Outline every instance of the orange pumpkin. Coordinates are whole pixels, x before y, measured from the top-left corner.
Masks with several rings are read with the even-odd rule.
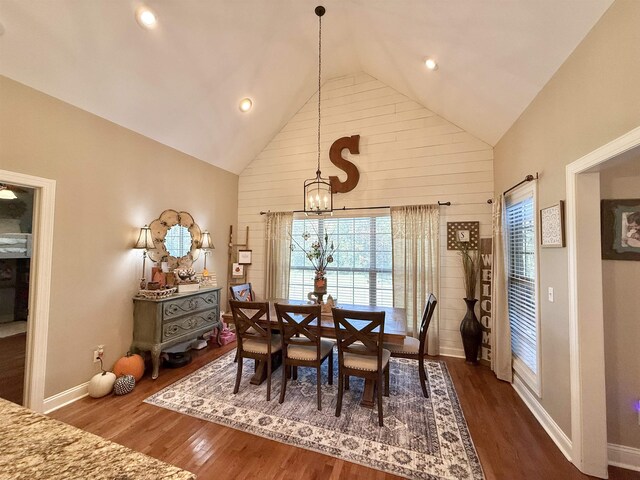
[[[122,357],[114,363],[113,372],[117,377],[125,375],[132,375],[137,382],[141,379],[144,373],[145,367],[143,358],[140,355],[127,352],[126,356]]]

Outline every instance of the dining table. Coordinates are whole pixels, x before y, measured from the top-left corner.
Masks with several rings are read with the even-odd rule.
[[[349,310],[353,310],[365,312],[385,312],[385,319],[383,337],[383,341],[387,343],[402,344],[407,334],[406,313],[405,309],[392,307],[341,304],[334,307]],[[309,329],[326,338],[336,339],[336,332],[331,310],[323,310],[319,324],[316,320],[309,324]],[[277,316],[275,309],[275,303],[285,304],[302,305],[309,303],[304,301],[284,299],[269,299],[269,324],[265,315],[260,322],[261,326],[269,328],[273,331],[279,331]],[[360,405],[367,408],[373,408],[375,404],[375,381],[366,379]],[[250,384],[258,385],[265,381],[267,376],[266,361],[257,361],[255,372],[251,379]],[[274,370],[280,366],[282,361],[281,352],[277,352],[273,354],[272,365]],[[233,316],[230,310],[222,314],[223,321],[228,324],[234,324]],[[364,325],[365,321],[352,320],[353,325],[357,328],[359,323]],[[375,329],[372,335],[376,333]]]

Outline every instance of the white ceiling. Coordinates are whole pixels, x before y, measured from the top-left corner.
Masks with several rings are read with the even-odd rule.
[[[0,38],[0,73],[231,172],[239,173],[317,90],[317,20],[313,7],[323,3],[328,10],[323,19],[323,79],[364,71],[415,100],[493,146],[499,140],[614,0],[149,0],[146,4],[156,12],[160,26],[148,32],[139,27],[133,15],[140,2],[125,0],[0,0],[0,21],[5,31]],[[241,114],[237,102],[247,95],[255,101],[250,114]],[[441,65],[436,72],[427,71],[422,61],[431,54]]]

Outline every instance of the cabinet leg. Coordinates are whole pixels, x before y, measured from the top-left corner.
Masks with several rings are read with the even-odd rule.
[[[161,350],[159,346],[155,346],[151,348],[152,367],[152,379],[154,379],[155,380],[158,376],[159,372],[160,356]]]
[[[216,340],[219,347],[221,347],[223,346],[221,342],[221,335],[223,327],[221,324],[217,329]]]

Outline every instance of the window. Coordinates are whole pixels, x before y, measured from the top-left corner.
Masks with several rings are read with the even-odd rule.
[[[342,304],[385,306],[392,306],[393,301],[392,280],[392,244],[390,215],[386,215],[343,218],[339,217],[327,217],[294,219],[292,229],[293,238],[304,247],[302,236],[305,232],[312,236],[307,243],[308,247],[317,234],[323,236],[327,233],[336,246],[333,263],[329,264],[326,272],[327,284],[327,293]],[[314,268],[301,249],[293,243],[290,264],[289,298],[300,300],[307,300],[307,293],[313,291]]]
[[[511,330],[511,345],[514,362],[514,371],[535,391],[540,395],[539,368],[539,332],[537,298],[537,265],[536,254],[537,238],[536,234],[534,185],[528,185],[507,197],[506,208],[507,258],[508,262],[507,284],[508,311]]]

